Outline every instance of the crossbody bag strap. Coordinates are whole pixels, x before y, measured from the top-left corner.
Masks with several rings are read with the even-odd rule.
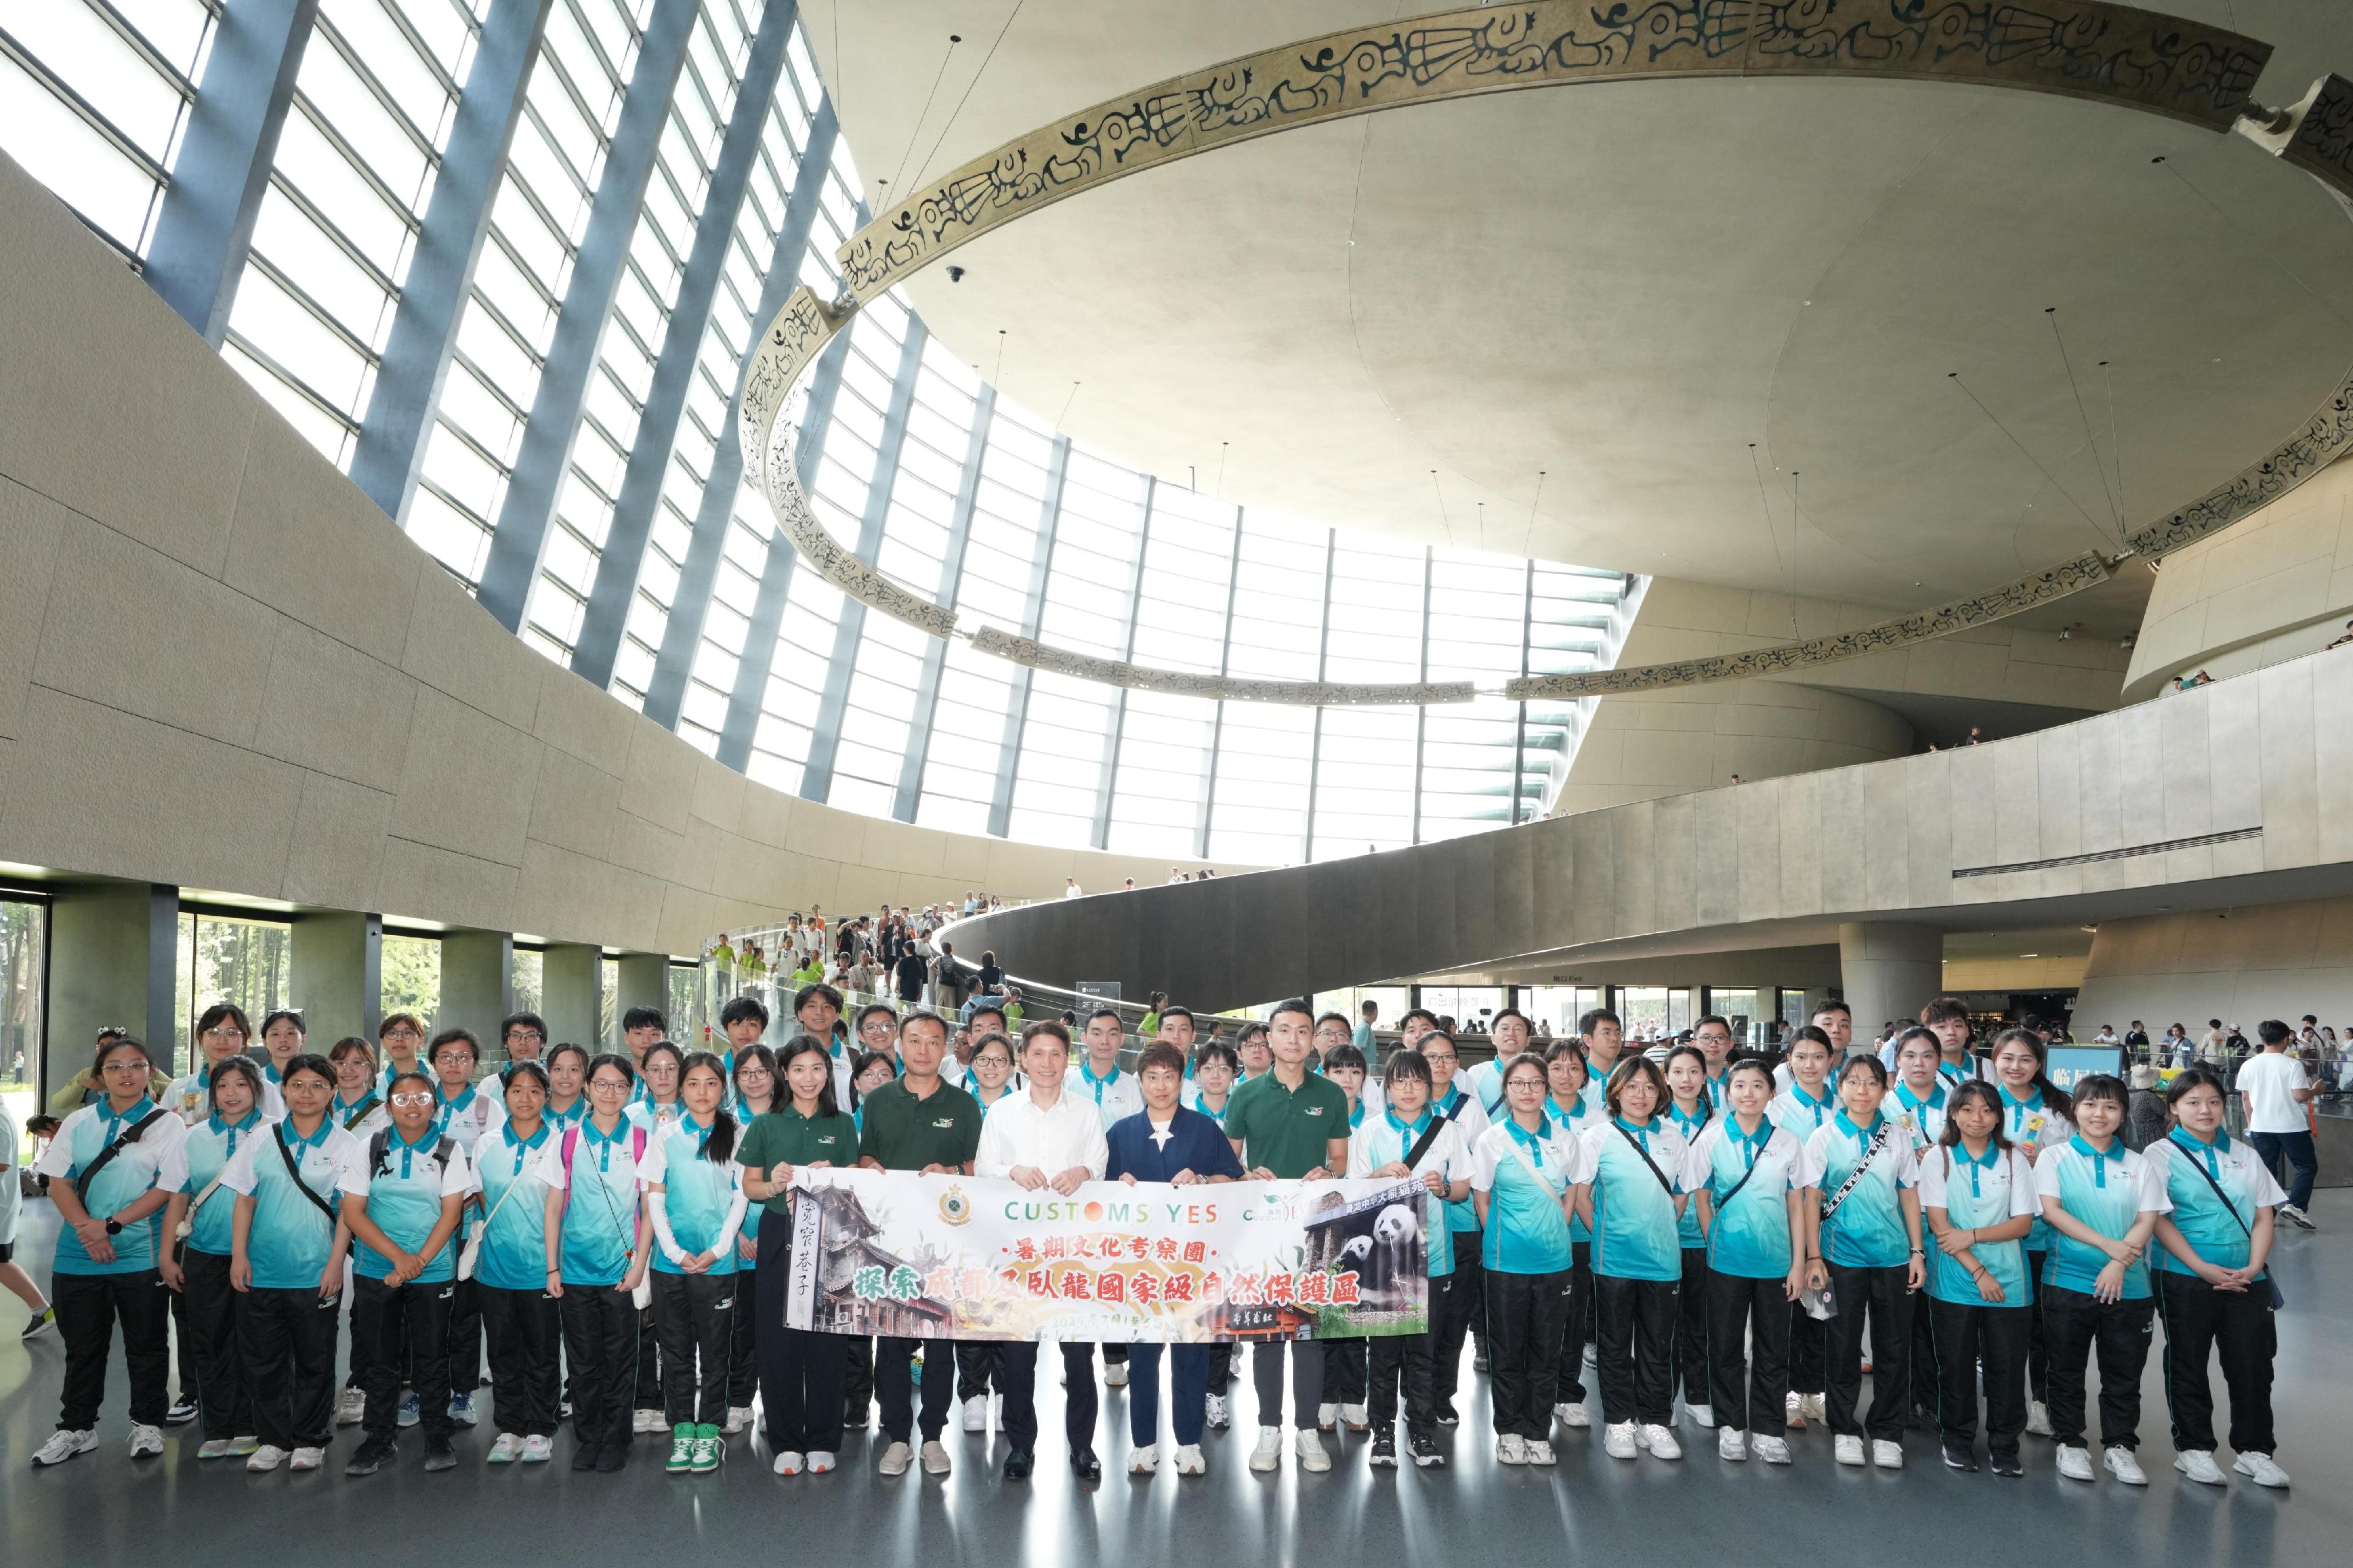
[[[143,1131],[168,1112],[158,1108],[120,1134],[94,1158],[90,1166],[72,1178],[79,1193],[87,1194],[96,1176],[131,1144],[140,1141]]]
[[[1740,1178],[1721,1200],[1715,1201],[1715,1213],[1720,1215],[1755,1175],[1766,1151],[1769,1147],[1772,1134],[1768,1131],[1765,1143],[1759,1145],[1748,1166]]]
[[[1634,1148],[1661,1186],[1671,1199],[1676,1195],[1672,1183],[1663,1173],[1639,1140],[1623,1126],[1613,1121],[1612,1126],[1630,1147]]]
[[[1402,1162],[1410,1171],[1429,1151],[1448,1123],[1443,1117],[1433,1117],[1430,1124],[1405,1154]]]
[[[294,1185],[328,1221],[331,1230],[339,1223],[333,1208],[303,1181],[298,1165],[283,1135],[284,1122],[273,1124],[272,1132],[273,1140]]]
[[[1866,1173],[1873,1162],[1887,1142],[1892,1124],[1883,1121],[1855,1166],[1821,1209],[1820,1218],[1822,1223],[1827,1223]]]
[[[352,1131],[375,1110],[381,1102],[377,1094],[372,1089],[367,1097],[347,1115],[343,1123],[343,1131]]]
[[[2212,1173],[2198,1161],[2195,1152],[2188,1150],[2168,1136],[2167,1141],[2173,1143],[2202,1178],[2206,1180],[2225,1209],[2238,1225],[2252,1245],[2252,1229],[2238,1212]],[[2285,1299],[2266,1259],[2263,1276],[2272,1307],[2276,1310],[2284,1306]]]

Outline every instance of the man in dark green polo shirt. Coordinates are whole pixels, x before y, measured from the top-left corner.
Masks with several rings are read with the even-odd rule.
[[[1268,1022],[1268,1037],[1272,1054],[1272,1069],[1237,1090],[1228,1108],[1224,1128],[1251,1180],[1328,1180],[1346,1171],[1350,1131],[1346,1094],[1338,1084],[1308,1069],[1315,1026],[1314,1012],[1307,1000],[1279,1003]],[[1316,1425],[1323,1391],[1324,1348],[1312,1342],[1277,1341],[1259,1343],[1253,1350],[1252,1369],[1259,1404],[1260,1440],[1249,1464],[1256,1471],[1277,1469],[1282,1450],[1282,1410],[1284,1355],[1290,1352],[1295,1450],[1303,1469],[1328,1471],[1331,1462],[1321,1445]]]
[[[970,1174],[983,1121],[983,1110],[970,1093],[946,1083],[940,1075],[949,1033],[944,1019],[929,1011],[916,1011],[902,1021],[898,1036],[902,1077],[865,1097],[859,1164],[868,1169]],[[874,1382],[888,1444],[879,1468],[885,1476],[903,1475],[913,1463],[913,1386],[909,1365],[918,1345],[914,1339],[883,1337],[878,1342]],[[940,1440],[955,1391],[948,1340],[934,1338],[929,1361],[934,1374],[923,1379],[921,1417],[923,1468],[930,1474],[947,1474],[951,1462]]]

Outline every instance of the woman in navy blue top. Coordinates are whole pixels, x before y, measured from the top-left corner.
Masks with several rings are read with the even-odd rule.
[[[1157,1043],[1145,1047],[1139,1059],[1138,1079],[1145,1108],[1108,1129],[1106,1179],[1187,1185],[1238,1180],[1244,1172],[1219,1121],[1177,1103],[1184,1086],[1185,1055],[1172,1045]],[[1210,1347],[1207,1344],[1179,1343],[1171,1352],[1172,1419],[1176,1443],[1174,1464],[1178,1474],[1202,1474],[1206,1465],[1200,1446],[1206,1416]],[[1157,1467],[1160,1343],[1137,1342],[1129,1347],[1132,1472],[1148,1473]]]

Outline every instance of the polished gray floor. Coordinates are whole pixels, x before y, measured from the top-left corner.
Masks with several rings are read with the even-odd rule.
[[[1925,1436],[1912,1439],[1911,1468],[1896,1475],[1835,1468],[1826,1432],[1804,1434],[1791,1468],[1720,1463],[1709,1434],[1687,1427],[1685,1461],[1619,1463],[1601,1454],[1599,1434],[1561,1434],[1556,1471],[1499,1468],[1486,1435],[1483,1388],[1472,1392],[1445,1469],[1370,1471],[1362,1438],[1345,1438],[1329,1475],[1250,1473],[1248,1426],[1211,1438],[1208,1477],[1127,1479],[1124,1394],[1107,1395],[1101,1452],[1112,1474],[1097,1488],[1076,1485],[1049,1440],[1033,1481],[1008,1487],[995,1473],[1001,1443],[951,1431],[957,1472],[944,1480],[874,1475],[875,1448],[854,1436],[837,1475],[786,1481],[769,1474],[765,1446],[738,1439],[729,1467],[709,1478],[668,1478],[642,1439],[637,1464],[617,1478],[570,1473],[568,1436],[552,1466],[485,1468],[486,1428],[460,1439],[461,1468],[429,1478],[416,1468],[413,1433],[403,1468],[356,1483],[336,1473],[352,1438],[340,1435],[327,1471],[250,1477],[234,1460],[198,1466],[194,1437],[174,1434],[161,1460],[127,1458],[119,1373],[101,1426],[102,1448],[54,1470],[34,1471],[27,1458],[53,1425],[61,1352],[54,1337],[20,1349],[15,1300],[0,1303],[0,1499],[8,1563],[167,1563],[177,1568],[276,1561],[526,1563],[586,1552],[610,1565],[662,1561],[1037,1564],[1324,1562],[1356,1565],[1557,1562],[1560,1552],[1670,1555],[1672,1561],[1956,1563],[2305,1564],[2345,1561],[2353,1524],[2353,1190],[2318,1198],[2322,1234],[2287,1236],[2279,1271],[2288,1299],[2280,1360],[2280,1460],[2297,1479],[2293,1492],[2196,1487],[2173,1473],[2156,1357],[2147,1378],[2143,1458],[2154,1479],[2147,1490],[2064,1482],[2052,1470],[2049,1443],[2028,1438],[2029,1477],[2017,1482],[1945,1471]],[[46,1252],[47,1205],[28,1205],[26,1252]]]

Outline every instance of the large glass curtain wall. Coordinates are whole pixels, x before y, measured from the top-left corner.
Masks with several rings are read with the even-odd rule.
[[[795,280],[837,290],[832,252],[864,219],[863,189],[794,14],[751,0],[317,0],[246,251],[222,258],[235,282],[222,351],[326,455],[346,468],[378,433],[377,379],[418,381],[418,366],[386,362],[401,310],[441,310],[440,355],[417,383],[439,389],[419,423],[413,482],[397,489],[402,526],[530,643],[762,783],[849,809],[961,831],[1186,859],[1285,863],[1421,842],[1539,816],[1564,777],[1590,703],[1314,710],[1152,695],[1016,668],[868,613],[797,564],[744,474],[730,413],[750,334]],[[825,525],[889,575],[978,621],[1081,651],[1183,670],[1286,679],[1477,679],[1598,668],[1614,658],[1635,582],[1618,574],[1441,547],[1379,543],[1197,494],[1088,452],[997,394],[893,296],[870,306],[814,375],[802,460]],[[180,167],[213,48],[226,29],[284,0],[58,0],[0,7],[0,142],[139,266],[177,178],[217,172]],[[471,269],[407,298],[439,184],[463,175],[483,192]],[[505,110],[513,128],[495,174],[445,166],[468,110]]]

